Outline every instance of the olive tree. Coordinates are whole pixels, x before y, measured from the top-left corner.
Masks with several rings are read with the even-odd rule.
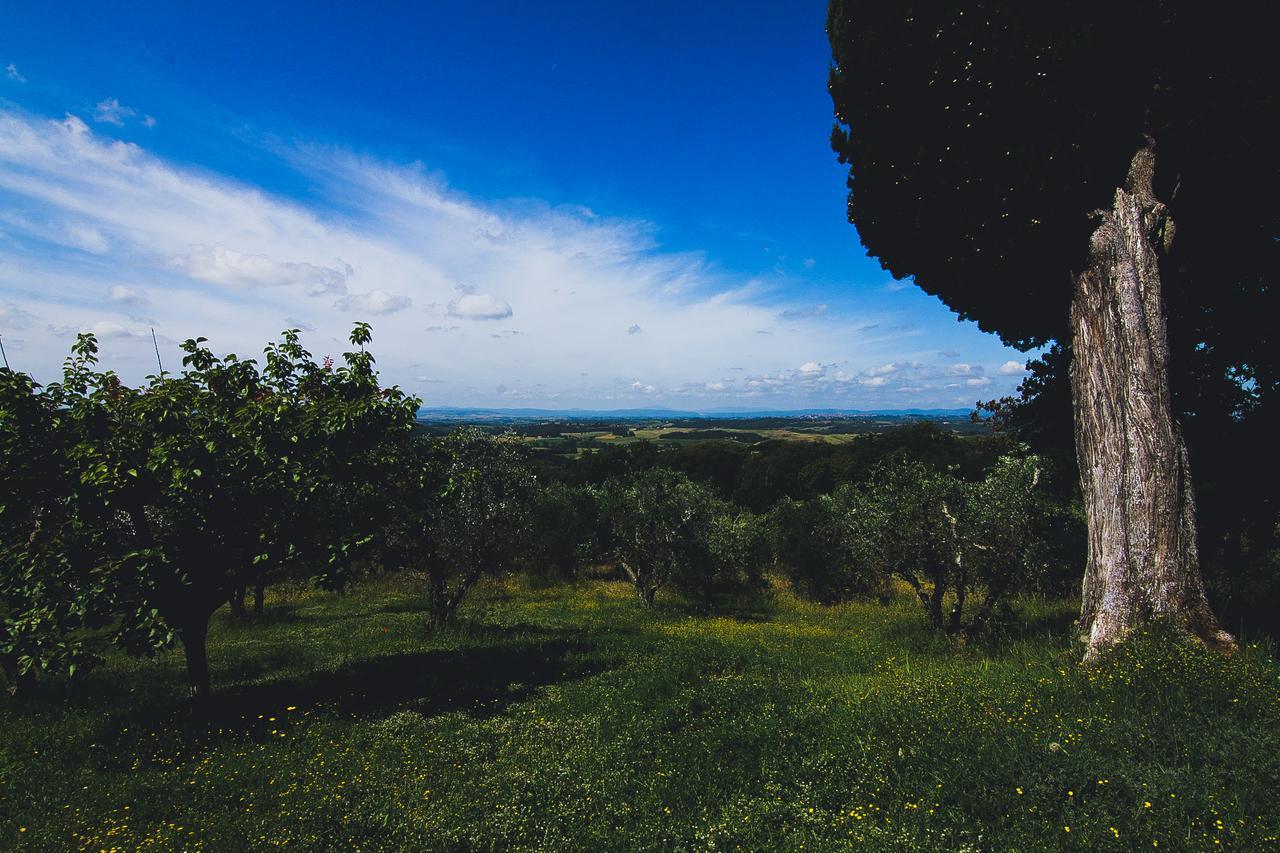
[[[602,487],[602,505],[610,525],[615,557],[622,570],[634,585],[639,604],[651,608],[657,592],[676,578],[692,571],[703,561],[706,550],[705,539],[714,499],[710,492],[683,475],[668,469],[652,468],[627,477],[610,479]]]
[[[680,564],[674,578],[674,585],[697,602],[704,611],[710,611],[716,596],[749,596],[761,594],[769,587],[764,571],[769,555],[767,530],[760,517],[721,501],[711,501],[703,530],[693,532],[690,550],[693,558]]]
[[[522,449],[516,442],[488,436],[476,428],[466,427],[439,438],[417,437],[405,446],[385,499],[394,505],[386,533],[387,553],[397,565],[422,571],[426,575],[430,632],[448,627],[469,590],[484,576],[514,569],[525,552],[536,482]]]
[[[976,634],[988,625],[996,608],[1014,593],[1033,587],[1055,564],[1053,529],[1066,523],[1059,509],[1046,500],[1041,481],[1041,461],[1034,457],[1004,457],[979,482],[971,483],[913,461],[897,461],[881,467],[864,487],[848,487],[843,496],[843,539],[851,561],[870,577],[898,576],[914,590],[932,627],[952,634]],[[981,603],[966,610],[970,593],[981,592]]]

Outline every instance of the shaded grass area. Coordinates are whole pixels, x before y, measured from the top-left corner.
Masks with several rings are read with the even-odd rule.
[[[512,581],[478,589],[459,629],[427,639],[418,596],[391,582],[369,584],[344,597],[311,593],[273,602],[257,626],[216,616],[211,649],[218,700],[202,720],[184,710],[180,653],[145,662],[117,657],[75,686],[48,683],[27,699],[0,701],[0,848],[377,849],[963,849],[1254,848],[1274,846],[1280,824],[1280,668],[1267,650],[1253,647],[1232,658],[1146,637],[1091,671],[1079,669],[1068,633],[1071,603],[1022,602],[1020,630],[982,648],[956,648],[924,628],[913,601],[820,608],[782,596],[768,609],[735,617],[695,618],[678,601],[641,613],[627,587],[607,581],[533,590]]]

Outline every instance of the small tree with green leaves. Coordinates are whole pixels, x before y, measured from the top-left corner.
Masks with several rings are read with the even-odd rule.
[[[535,485],[522,448],[512,441],[492,438],[474,428],[462,428],[442,438],[418,437],[405,446],[389,497],[394,506],[386,534],[388,554],[396,565],[424,570],[427,580],[430,632],[447,628],[471,587],[487,574],[497,574],[515,568],[526,549]]]
[[[748,597],[761,595],[769,586],[764,570],[769,556],[767,532],[760,517],[745,511],[738,511],[730,504],[712,499],[708,493],[708,509],[704,529],[691,531],[690,551],[695,558],[681,563],[674,579],[675,585],[688,596],[698,602],[705,612],[709,612],[716,597]]]
[[[14,693],[38,672],[58,671],[72,673],[96,659],[81,629],[97,624],[106,609],[92,525],[86,523],[96,507],[79,483],[68,457],[74,438],[64,426],[64,412],[57,395],[40,387],[30,376],[0,368],[0,669],[5,675],[8,691]]]
[[[842,492],[844,537],[851,559],[869,575],[887,577],[893,574],[907,582],[919,598],[931,625],[940,629],[944,626],[943,599],[954,586],[964,587],[957,513],[963,501],[963,486],[948,473],[935,471],[915,461],[899,461],[880,467],[863,489],[848,488]]]
[[[898,461],[882,467],[862,489],[849,488],[844,496],[844,540],[852,560],[866,567],[869,574],[895,575],[908,583],[919,598],[930,625],[951,634],[974,635],[988,625],[994,611],[1013,593],[1028,588],[1045,575],[1053,560],[1049,527],[1062,523],[1040,487],[1040,462],[1036,457],[1021,458],[1005,457],[978,483],[965,483],[948,472],[933,470],[915,461]],[[968,623],[964,622],[969,593],[980,590],[984,596]]]
[[[345,354],[342,368],[317,365],[291,332],[267,352],[266,369],[232,354],[218,359],[199,339],[185,341],[182,372],[150,377],[144,388],[128,389],[111,373],[96,372],[96,341],[82,334],[60,384],[51,390],[61,403],[61,421],[76,439],[68,455],[83,487],[97,495],[103,509],[98,537],[107,544],[101,564],[108,567],[104,595],[110,600],[120,642],[132,651],[149,651],[177,637],[183,644],[192,696],[199,699],[210,692],[206,639],[209,616],[241,587],[262,577],[264,568],[306,558],[319,585],[340,586],[352,551],[371,537],[358,506],[345,513],[334,498],[377,486],[354,478],[374,475],[379,446],[391,436],[410,431],[418,403],[394,388],[380,389],[368,352],[369,326],[358,324],[350,339],[361,349]]]
[[[968,486],[961,532],[964,564],[971,582],[980,585],[986,593],[966,630],[973,635],[988,625],[996,608],[1006,603],[1008,594],[1033,588],[1060,591],[1063,579],[1074,575],[1079,567],[1072,560],[1084,535],[1083,519],[1072,514],[1067,508],[1051,499],[1043,461],[1038,456],[1020,457],[1004,456],[982,481]]]
[[[810,599],[827,604],[847,601],[884,591],[886,573],[876,561],[866,559],[851,547],[847,527],[852,502],[861,497],[859,490],[847,484],[839,487],[830,495],[820,495],[808,500],[782,499],[769,513],[767,524],[773,562],[790,580],[797,592]]]
[[[706,533],[712,512],[713,495],[683,475],[668,469],[654,468],[623,478],[616,478],[606,482],[602,490],[603,507],[610,524],[615,556],[621,569],[635,586],[637,597],[642,606],[651,607],[658,591],[678,577],[684,576],[706,562]]]
[[[539,485],[533,501],[525,570],[537,578],[572,578],[598,552],[599,503],[593,489],[553,482]]]

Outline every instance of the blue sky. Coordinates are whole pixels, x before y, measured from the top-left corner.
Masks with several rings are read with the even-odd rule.
[[[149,4],[87,3],[72,13],[53,4],[0,5],[0,331],[14,366],[51,379],[77,330],[98,332],[107,365],[136,380],[152,368],[151,327],[176,365],[176,341],[202,334],[223,351],[254,352],[286,325],[301,327],[314,353],[338,352],[351,321],[370,320],[383,375],[437,405],[743,408],[965,406],[1015,389],[1024,359],[866,258],[844,216],[844,174],[830,150],[823,4],[620,3],[273,4]]]

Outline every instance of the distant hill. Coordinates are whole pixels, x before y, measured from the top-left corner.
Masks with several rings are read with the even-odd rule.
[[[703,412],[678,410],[660,407],[610,410],[576,409],[428,407],[427,407],[418,411],[418,417],[423,420],[472,422],[490,420],[532,419],[571,420],[649,420],[658,419],[681,420],[739,420],[745,418],[854,418],[908,416],[922,417],[967,418],[972,409],[921,409],[871,410],[829,409],[774,410],[764,409],[714,409]]]

